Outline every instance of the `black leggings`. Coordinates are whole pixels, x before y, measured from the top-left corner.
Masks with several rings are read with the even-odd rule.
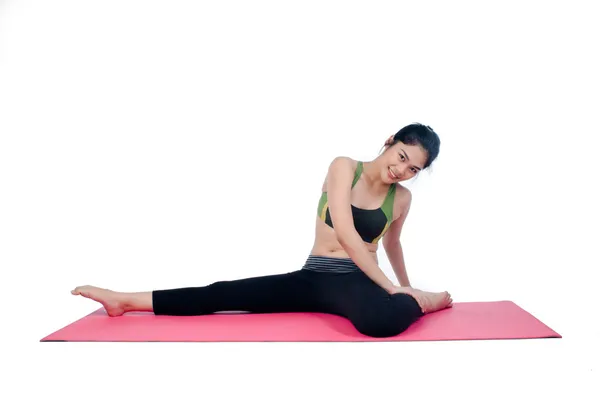
[[[307,312],[317,312],[338,315],[348,319],[360,333],[373,337],[390,337],[402,333],[422,315],[421,309],[414,298],[406,294],[390,294],[375,283],[363,272],[330,273],[301,269],[290,273],[262,276],[229,281],[220,281],[204,286],[152,291],[153,311],[156,315],[167,315],[184,316],[209,314],[222,311],[241,311],[255,313]]]

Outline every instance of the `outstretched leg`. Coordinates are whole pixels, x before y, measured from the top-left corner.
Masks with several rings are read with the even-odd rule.
[[[154,314],[177,315],[199,315],[212,313],[220,311],[243,311],[255,313],[296,312],[315,310],[311,282],[301,270],[289,273],[256,277],[226,281],[219,281],[206,286],[154,291],[152,292]]]
[[[160,290],[147,292],[125,293],[89,286],[78,287],[71,293],[92,299],[102,304],[110,316],[118,316],[129,311],[151,311],[158,315],[197,315],[208,314],[223,311],[242,311],[258,313],[315,311],[313,287],[310,281],[302,271],[297,271],[289,273],[248,278],[228,281],[219,281],[205,286]]]

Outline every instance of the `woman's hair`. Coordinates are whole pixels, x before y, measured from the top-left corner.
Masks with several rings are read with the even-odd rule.
[[[433,161],[437,158],[440,148],[440,140],[438,136],[431,127],[418,123],[414,123],[401,128],[394,136],[392,145],[397,142],[400,141],[407,145],[419,145],[427,152],[428,156],[426,163],[424,165],[424,169],[430,166]]]

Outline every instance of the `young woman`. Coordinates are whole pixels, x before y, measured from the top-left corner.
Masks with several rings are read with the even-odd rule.
[[[373,160],[364,162],[345,157],[337,157],[331,162],[323,186],[316,214],[316,231],[314,245],[303,267],[293,272],[227,281],[220,281],[204,286],[130,293],[119,292],[92,286],[79,286],[71,292],[102,303],[109,316],[118,316],[130,311],[150,311],[157,315],[190,316],[226,311],[240,311],[254,313],[300,312],[318,312],[338,315],[347,318],[360,333],[374,337],[388,337],[400,334],[423,315],[453,306],[448,292],[435,293],[425,292],[411,287],[406,271],[399,237],[411,203],[411,192],[398,183],[412,178],[431,164],[438,155],[440,143],[438,136],[430,127],[416,123],[404,127],[386,141],[383,153]],[[395,285],[379,267],[376,253],[380,240],[400,285]]]

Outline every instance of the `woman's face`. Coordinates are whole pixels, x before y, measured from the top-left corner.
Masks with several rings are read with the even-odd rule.
[[[389,183],[394,183],[407,180],[415,176],[422,170],[427,159],[427,152],[419,146],[407,145],[399,141],[386,149],[382,156],[383,164],[385,168],[381,171],[384,174],[382,179]]]

